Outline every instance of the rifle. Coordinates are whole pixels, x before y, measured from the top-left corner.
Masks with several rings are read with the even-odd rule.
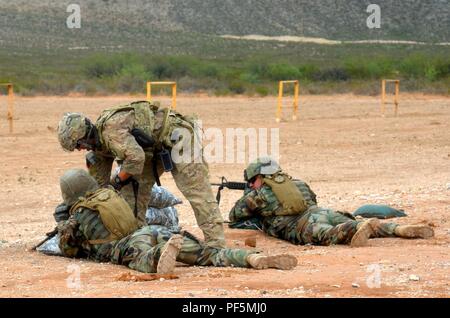
[[[56,226],[55,229],[53,231],[46,233],[46,238],[33,247],[32,250],[34,251],[48,241],[54,237],[58,234],[58,230]]]
[[[231,190],[240,190],[245,191],[248,187],[247,183],[245,182],[228,182],[226,178],[222,176],[221,181],[221,183],[213,183],[210,185],[215,186],[219,186],[216,198],[217,202],[220,203],[221,195],[221,191],[225,188],[227,188]]]

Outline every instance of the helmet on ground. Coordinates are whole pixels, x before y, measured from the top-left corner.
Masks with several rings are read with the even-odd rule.
[[[86,118],[83,114],[77,113],[65,113],[59,123],[58,128],[58,139],[63,149],[67,151],[72,151],[77,147],[77,143],[80,139],[84,138],[88,130],[86,122]]]
[[[248,165],[244,172],[244,180],[249,181],[253,178],[258,175],[271,175],[281,171],[281,167],[279,165],[276,161],[269,157],[260,157]]]
[[[67,171],[66,171],[60,179],[60,184],[61,192],[64,203],[70,206],[74,204],[78,201],[80,197],[84,197],[86,193],[100,189],[95,179],[86,171],[82,169],[72,169]]]

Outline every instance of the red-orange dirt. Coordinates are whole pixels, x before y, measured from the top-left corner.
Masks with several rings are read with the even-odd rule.
[[[347,95],[334,96],[302,96],[298,122],[290,121],[290,109],[284,109],[285,120],[278,125],[275,121],[276,98],[217,98],[201,96],[180,96],[178,110],[185,113],[194,112],[202,119],[204,128],[280,128],[280,163],[287,172],[310,183],[321,206],[351,211],[364,204],[387,204],[405,210],[409,217],[392,220],[401,224],[429,224],[435,229],[435,238],[427,240],[406,240],[395,238],[370,240],[367,247],[353,249],[348,246],[298,246],[266,236],[256,231],[225,229],[228,246],[247,248],[245,240],[255,235],[257,247],[271,254],[290,252],[298,258],[299,265],[291,271],[179,266],[174,273],[180,279],[136,282],[118,280],[126,273],[138,274],[125,267],[43,255],[29,250],[55,226],[52,214],[55,206],[60,202],[59,177],[67,168],[84,167],[84,152],[67,153],[61,150],[55,132],[60,116],[66,111],[80,111],[95,119],[103,108],[139,99],[134,97],[41,97],[16,99],[15,132],[10,136],[6,119],[6,100],[0,97],[0,179],[2,187],[0,195],[0,297],[291,297],[450,297],[450,98],[437,96],[401,95],[399,117],[394,117],[391,107],[384,118],[380,116],[379,98]],[[216,183],[223,174],[230,180],[241,181],[245,163],[225,164],[210,164],[211,181]],[[181,226],[201,237],[187,200],[178,207]],[[225,219],[239,192],[225,190],[222,195],[221,210]],[[162,183],[177,195],[183,197],[168,174],[162,178]],[[71,283],[74,264],[80,269],[80,284],[75,286]]]

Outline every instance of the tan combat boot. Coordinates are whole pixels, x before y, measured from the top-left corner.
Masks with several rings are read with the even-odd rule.
[[[176,259],[180,251],[183,241],[183,236],[178,234],[172,236],[167,242],[164,246],[161,252],[157,267],[157,274],[168,274],[172,273],[175,267],[176,263]]]
[[[274,256],[269,256],[261,254],[249,254],[246,259],[252,268],[257,269],[262,269],[273,268],[285,270],[289,270],[294,268],[297,264],[297,258],[291,255],[287,254],[278,255]]]
[[[395,228],[395,233],[398,237],[407,238],[421,238],[426,239],[430,238],[434,236],[434,231],[431,227],[423,225],[400,225]]]
[[[376,228],[380,225],[380,221],[377,218],[373,218],[358,224],[357,229],[357,231],[352,238],[350,245],[352,247],[361,247],[367,245],[368,239],[376,233]]]

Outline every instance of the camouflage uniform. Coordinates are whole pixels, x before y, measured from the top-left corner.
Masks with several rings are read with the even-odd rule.
[[[167,273],[173,270],[176,260],[190,265],[213,266],[226,266],[249,267],[260,269],[271,268],[290,269],[296,266],[297,260],[293,255],[281,255],[267,256],[255,251],[209,247],[204,244],[188,233],[184,233],[184,237],[171,231],[166,227],[159,225],[151,225],[138,229],[136,220],[131,209],[124,199],[115,191],[111,187],[101,188],[94,179],[87,171],[80,169],[73,169],[67,171],[60,179],[60,186],[64,204],[59,205],[55,211],[54,218],[58,222],[59,246],[62,255],[70,257],[82,257],[101,262],[111,262],[125,265],[132,269],[147,273]]]
[[[96,126],[99,135],[100,145],[94,149],[95,159],[89,166],[89,172],[96,179],[100,186],[109,185],[112,166],[115,159],[121,162],[121,170],[131,175],[139,182],[139,189],[136,201],[132,184],[127,185],[122,188],[121,193],[133,210],[137,201],[137,218],[140,226],[146,225],[145,216],[148,205],[152,187],[155,182],[155,177],[153,171],[153,158],[158,147],[164,146],[170,150],[175,145],[171,140],[172,133],[178,128],[184,128],[192,132],[192,141],[195,133],[193,119],[181,115],[170,110],[167,121],[164,117],[164,110],[144,101],[129,105],[128,109],[115,112],[112,116],[104,116],[111,110],[105,110],[97,121]],[[174,163],[173,177],[177,186],[190,203],[193,209],[197,223],[202,231],[207,245],[214,247],[225,247],[225,241],[223,227],[223,219],[209,182],[209,172],[207,164],[203,158],[191,158],[200,160],[184,163]],[[133,105],[137,106],[146,107],[150,118],[145,126],[153,139],[157,141],[156,147],[144,150],[130,132],[134,128],[139,128],[136,112],[132,110]],[[75,133],[70,131],[70,123],[62,121],[58,130],[61,144],[65,149],[73,150],[73,146],[67,147],[67,139],[80,138],[83,132]],[[157,174],[161,175],[163,171],[162,166],[158,159]],[[64,134],[71,135],[64,140]],[[76,127],[72,130],[77,131]]]
[[[357,220],[349,213],[318,207],[315,194],[305,182],[301,181],[294,181],[306,201],[308,209],[303,214],[288,216],[273,216],[273,212],[280,209],[280,204],[271,188],[266,185],[257,190],[253,190],[247,193],[240,199],[236,203],[230,212],[229,217],[231,222],[230,226],[233,227],[233,224],[256,217],[260,218],[261,222],[263,226],[262,230],[269,235],[288,241],[294,244],[312,244],[319,245],[348,244],[357,230],[357,224],[363,222]],[[398,224],[386,223],[380,225],[376,232],[376,237],[386,237],[395,236],[394,231]]]
[[[61,222],[58,226],[60,237],[60,249],[64,256],[71,257],[87,258],[99,262],[110,262],[127,266],[131,269],[146,273],[155,273],[161,250],[164,245],[174,233],[165,227],[156,225],[146,226],[119,240],[101,244],[90,244],[88,240],[100,240],[108,238],[110,234],[104,225],[98,213],[85,208],[78,208],[67,221]],[[225,266],[250,267],[246,259],[248,255],[258,253],[253,251],[238,249],[221,249],[208,247],[201,243],[185,236],[177,260],[190,265],[209,266]]]

